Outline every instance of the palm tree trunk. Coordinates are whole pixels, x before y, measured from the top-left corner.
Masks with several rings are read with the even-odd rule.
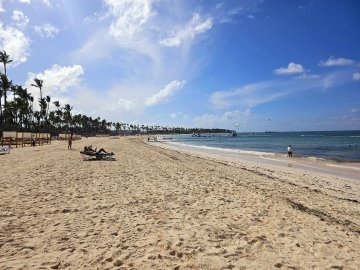
[[[1,100],[2,98],[0,94],[0,121],[2,129],[3,127],[3,118],[2,105]]]

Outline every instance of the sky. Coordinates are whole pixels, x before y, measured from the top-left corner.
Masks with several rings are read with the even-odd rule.
[[[35,98],[39,98],[39,90],[31,86],[35,77],[44,80],[43,95],[49,95],[53,101],[59,100],[62,105],[67,103],[72,105],[74,114],[80,113],[110,121],[137,124],[180,127],[225,128],[241,131],[267,131],[360,130],[360,1],[310,0],[95,0],[0,0],[0,50],[5,50],[13,61],[7,68],[7,73],[13,83],[25,86]]]

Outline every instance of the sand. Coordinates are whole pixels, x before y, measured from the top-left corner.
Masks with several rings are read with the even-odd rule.
[[[360,269],[360,182],[306,171],[247,162],[233,162],[160,148],[146,143],[144,138],[91,138],[73,142],[73,150],[67,150],[66,142],[54,142],[50,145],[12,149],[10,155],[0,155],[1,172],[0,177],[0,269]],[[88,144],[116,152],[116,161],[83,161],[79,151]]]

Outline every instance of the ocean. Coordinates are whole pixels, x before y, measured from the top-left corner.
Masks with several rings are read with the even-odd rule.
[[[201,148],[214,149],[220,149],[242,153],[240,152],[259,155],[286,155],[288,145],[292,146],[293,157],[320,159],[327,160],[331,160],[339,162],[360,162],[360,130],[356,131],[321,131],[315,132],[311,131],[307,132],[273,132],[237,133],[237,137],[230,134],[200,134],[199,136],[187,135],[182,135],[164,136],[165,141],[189,145]]]

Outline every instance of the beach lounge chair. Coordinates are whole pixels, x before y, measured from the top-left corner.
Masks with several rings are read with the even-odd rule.
[[[85,149],[81,151],[80,152],[83,158],[83,160],[89,161],[92,160],[105,160],[110,161],[115,160],[114,153],[112,152],[96,151],[91,149],[91,148],[89,149]]]
[[[11,153],[10,152],[10,147],[5,147],[7,146],[3,147],[0,147],[0,155],[7,154]]]

